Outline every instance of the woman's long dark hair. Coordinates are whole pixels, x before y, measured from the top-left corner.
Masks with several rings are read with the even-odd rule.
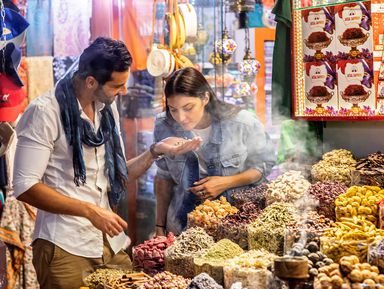
[[[234,117],[241,109],[236,106],[232,105],[219,100],[203,75],[197,70],[191,67],[187,67],[174,72],[166,82],[165,89],[166,105],[169,98],[179,95],[191,97],[198,97],[203,99],[208,91],[209,97],[209,102],[206,106],[206,111],[216,120]],[[168,115],[170,115],[168,106],[167,104],[166,110]]]

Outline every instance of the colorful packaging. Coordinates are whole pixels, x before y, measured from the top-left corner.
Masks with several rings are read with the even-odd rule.
[[[331,114],[338,110],[338,104],[336,74],[336,66],[334,63],[324,62],[310,62],[305,64],[306,71],[305,78],[305,93],[306,97],[305,102],[306,111],[313,111],[314,114],[321,115]]]
[[[370,59],[372,58],[373,44],[373,35],[371,19],[371,2],[355,2],[353,3],[335,6],[336,39],[337,38],[336,44],[337,58],[343,60],[348,59],[361,58]]]
[[[302,22],[303,40],[304,58],[304,62],[320,61],[325,60],[331,61],[335,50],[335,23],[332,10],[332,7],[323,7],[325,8],[311,9],[302,11]]]
[[[372,60],[353,59],[355,60],[341,60],[337,62],[337,69],[339,104],[340,108],[339,113],[352,116],[359,115],[374,115],[375,111],[375,93],[373,82],[373,65]]]

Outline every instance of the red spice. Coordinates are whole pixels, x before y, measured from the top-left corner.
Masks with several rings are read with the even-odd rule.
[[[361,28],[349,28],[345,30],[342,36],[343,39],[348,39],[346,40],[355,39],[363,38],[365,36]]]
[[[326,96],[328,95],[328,91],[327,91],[326,87],[322,86],[315,86],[310,89],[309,94],[311,96],[317,97],[322,96]]]
[[[366,94],[366,92],[363,87],[362,85],[349,85],[344,91],[344,95],[351,96],[362,95]]]
[[[314,32],[309,35],[308,40],[309,43],[314,43],[325,42],[329,40],[329,38],[326,34],[325,32]]]

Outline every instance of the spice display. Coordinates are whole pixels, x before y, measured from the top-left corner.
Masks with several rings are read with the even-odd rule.
[[[248,249],[248,225],[252,222],[256,220],[261,211],[255,204],[249,202],[243,204],[239,211],[235,214],[227,216],[219,221],[217,239],[228,239],[234,242],[244,249]]]
[[[382,200],[378,203],[379,219],[378,226],[380,229],[384,229],[384,199]]]
[[[384,239],[381,239],[369,246],[368,255],[368,262],[373,265],[375,265],[381,269],[382,271],[384,268]]]
[[[335,207],[335,199],[340,195],[346,192],[348,188],[345,184],[332,182],[317,182],[311,185],[309,189],[307,190],[307,194],[314,197],[315,199],[319,201],[319,205],[317,207],[317,212],[332,220],[336,220]]]
[[[360,289],[384,289],[384,275],[379,273],[378,267],[365,263],[360,263],[358,257],[354,255],[346,256],[340,259],[340,264],[333,264],[319,268],[319,274],[315,280],[314,287],[316,289],[341,289],[345,288]]]
[[[278,177],[278,178],[267,185],[266,197],[266,201],[267,205],[277,202],[293,202],[302,197],[307,190],[310,186],[310,184],[299,171],[290,170]]]
[[[266,208],[260,215],[255,222],[252,223],[248,228],[248,249],[265,249],[272,253],[279,255],[283,254],[284,243],[285,227],[287,224],[295,220],[297,212],[293,205],[285,203],[274,203]]]
[[[323,233],[325,229],[329,228],[333,222],[329,219],[321,215],[314,211],[311,211],[306,214],[300,216],[297,221],[289,222],[286,227],[285,238],[285,253],[289,250],[295,242],[301,242],[305,241],[306,243],[313,242],[320,244],[320,237]]]
[[[239,255],[243,253],[243,251],[238,245],[227,239],[222,239],[213,246],[201,256],[194,259],[195,269],[195,273],[196,275],[204,272],[209,274],[218,284],[223,284],[223,266],[225,265],[225,261]]]
[[[242,190],[232,192],[231,195],[232,202],[235,207],[240,208],[245,203],[250,202],[256,205],[261,209],[264,209],[266,206],[265,193],[267,189],[267,184],[263,183],[263,184],[253,187],[252,187]]]
[[[141,244],[133,248],[133,265],[136,270],[142,270],[148,274],[153,275],[164,270],[164,253],[165,249],[172,245],[174,241],[174,235],[170,232],[167,237],[163,236],[158,236],[152,239],[148,240]]]
[[[351,172],[355,169],[356,161],[350,151],[343,149],[333,150],[329,152],[324,154],[322,160],[312,166],[311,174],[314,180],[323,182],[328,181],[339,182],[344,183],[348,185],[351,183]]]
[[[187,278],[192,278],[195,276],[194,271],[194,265],[193,261],[194,257],[200,256],[202,254],[209,248],[215,244],[213,238],[206,233],[203,228],[197,227],[193,227],[182,233],[176,239],[172,246],[165,250],[165,269],[173,274],[180,275]]]
[[[238,212],[238,209],[230,204],[226,199],[223,195],[219,200],[215,200],[213,201],[207,200],[202,204],[196,207],[195,210],[188,214],[188,228],[196,226],[204,228],[207,233],[212,236],[216,236],[219,220],[225,217],[230,214],[234,214]]]
[[[267,268],[272,266],[274,260],[277,256],[272,254],[265,250],[251,250],[239,256],[233,258],[227,261],[224,267],[224,276],[225,288],[230,288],[231,285],[237,282],[241,282],[242,286],[249,289],[259,289],[268,288],[268,281],[272,274]]]
[[[224,288],[220,285],[216,283],[216,281],[207,274],[205,273],[201,273],[192,279],[191,283],[189,285],[186,289],[222,289]]]
[[[304,256],[308,258],[308,270],[310,277],[311,282],[318,275],[319,269],[325,266],[333,263],[333,260],[329,258],[324,254],[320,250],[319,243],[313,241],[311,242],[294,243],[291,249],[288,253],[289,256]]]
[[[123,276],[128,275],[132,273],[131,271],[119,269],[105,268],[100,268],[95,271],[84,278],[84,283],[91,289],[95,289],[104,288],[104,285],[107,280],[118,280],[123,278]]]
[[[378,230],[374,224],[362,217],[355,217],[351,218],[342,217],[339,222],[335,222],[332,228],[326,229],[321,239],[321,251],[336,262],[343,256],[354,255],[358,256],[361,262],[366,261],[369,244],[373,243],[377,237],[384,236],[384,230],[379,229]]]
[[[378,213],[378,202],[384,198],[384,190],[382,190],[378,187],[372,186],[351,186],[347,191],[347,192],[341,195],[335,200],[336,210],[336,217],[338,220],[342,217],[362,216],[376,225],[379,214]]]
[[[365,158],[359,160],[356,164],[356,170],[352,174],[352,180],[353,184],[358,185],[368,185],[375,186],[384,187],[384,154],[379,152],[370,154]]]
[[[114,277],[110,278],[107,278],[105,284],[102,288],[107,289],[117,289],[132,288],[137,289],[142,285],[147,282],[150,281],[151,277],[146,274],[142,272],[138,273],[125,274],[118,278]]]
[[[148,282],[138,288],[141,289],[185,289],[189,284],[191,280],[185,278],[181,276],[175,275],[169,272],[165,271],[157,274]]]

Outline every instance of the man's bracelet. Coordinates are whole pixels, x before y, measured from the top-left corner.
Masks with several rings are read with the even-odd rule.
[[[155,149],[156,143],[153,143],[150,147],[149,151],[150,151],[151,154],[153,159],[155,160],[159,160],[163,158],[164,156],[164,154],[162,153],[159,154],[155,152],[154,147]]]
[[[162,225],[155,224],[157,225],[154,226],[162,228],[166,228],[166,226]]]

